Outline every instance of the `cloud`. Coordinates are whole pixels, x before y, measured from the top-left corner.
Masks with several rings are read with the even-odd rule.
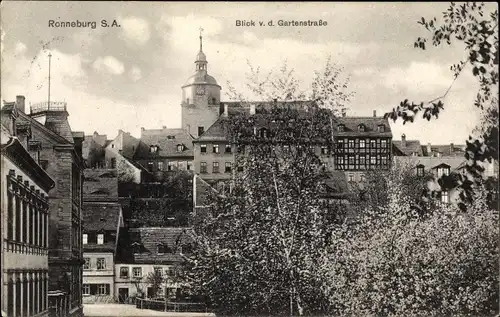
[[[119,75],[123,74],[125,69],[123,63],[114,57],[112,56],[107,56],[105,57],[99,57],[95,60],[93,64],[93,68],[98,71],[105,71],[111,74],[118,75]]]
[[[135,82],[141,79],[142,77],[142,73],[140,68],[136,66],[132,66],[132,67],[129,71],[129,77]]]
[[[393,67],[381,73],[381,81],[385,87],[397,91],[419,91],[422,93],[428,93],[438,91],[448,87],[451,83],[452,77],[445,72],[445,66],[432,62],[411,62],[407,68]]]
[[[149,41],[150,37],[150,29],[149,25],[147,21],[143,19],[135,17],[130,17],[126,18],[120,18],[124,37],[127,43],[132,45],[136,45],[143,46]]]
[[[24,53],[25,52],[27,48],[25,44],[21,42],[17,42],[15,46],[15,53],[20,54]]]

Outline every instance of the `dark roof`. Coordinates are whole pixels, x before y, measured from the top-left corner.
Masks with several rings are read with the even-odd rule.
[[[221,111],[227,104],[228,113],[230,114],[249,113],[251,108],[251,107],[255,107],[255,113],[258,113],[263,110],[270,111],[274,106],[281,107],[289,107],[293,109],[301,110],[305,111],[307,107],[310,107],[314,106],[314,102],[310,100],[295,100],[293,101],[258,101],[242,102],[238,101],[226,102],[221,102]]]
[[[142,130],[141,135],[141,139],[133,159],[157,157],[179,157],[192,156],[194,155],[192,142],[193,138],[185,129],[164,129],[156,130]],[[155,145],[159,147],[157,153],[150,153],[150,147]],[[183,145],[183,151],[178,151],[177,145]]]
[[[84,228],[88,231],[97,231],[101,230],[110,231],[116,231],[120,223],[119,223],[121,211],[121,206],[117,203],[113,203],[105,202],[107,203],[91,202],[84,202],[83,207],[83,212]]]
[[[381,117],[336,117],[333,123],[335,136],[379,136],[392,137],[391,128],[388,119]],[[381,125],[385,126],[384,127],[384,132],[379,132],[377,127]],[[338,131],[338,127],[341,125],[344,125],[344,131],[342,132]],[[364,131],[360,131],[359,128],[360,125],[364,125]]]
[[[150,228],[131,228],[128,232],[128,243],[125,247],[132,251],[132,257],[134,263],[155,264],[163,264],[175,262],[182,262],[183,258],[180,254],[180,247],[193,242],[191,228],[174,228],[176,227],[162,228],[157,227],[155,228],[148,227]],[[170,252],[158,253],[158,246],[161,245],[166,246]],[[139,252],[137,253],[133,252],[136,247]]]
[[[336,117],[333,121],[334,136],[356,136],[360,137],[365,136],[371,136],[392,137],[391,128],[388,119],[384,119],[383,117]],[[227,141],[226,133],[223,124],[222,117],[221,117],[213,124],[197,139],[193,142],[204,141]],[[256,125],[268,126],[270,122],[265,122],[265,114],[260,114],[256,109],[257,120]],[[237,111],[233,112],[229,111],[228,117],[238,115]],[[338,129],[339,124],[344,126],[344,131],[339,133]],[[379,124],[384,126],[384,132],[379,132],[378,129]],[[364,131],[359,131],[358,127],[364,124]],[[300,114],[307,116],[307,112],[304,111]],[[303,107],[310,104],[303,103]]]
[[[405,142],[405,146],[403,146],[403,142],[398,140],[396,141],[392,140],[393,147],[393,151],[394,155],[402,156],[409,156],[414,155],[415,152],[417,156],[423,156],[422,148],[419,140],[406,140]]]
[[[118,181],[117,174],[116,170],[112,169],[85,169],[84,174],[83,191],[84,201],[94,201],[117,200],[118,196]]]

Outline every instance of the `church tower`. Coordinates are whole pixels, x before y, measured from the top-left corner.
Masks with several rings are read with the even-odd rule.
[[[182,127],[195,137],[198,137],[212,125],[217,119],[219,115],[220,103],[220,93],[221,89],[214,77],[207,74],[207,60],[205,54],[203,53],[201,29],[200,30],[200,49],[196,57],[195,64],[195,74],[188,79],[182,87]]]

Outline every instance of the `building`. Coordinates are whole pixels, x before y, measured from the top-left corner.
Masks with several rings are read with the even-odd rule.
[[[120,206],[118,203],[106,202],[84,202],[84,229],[83,238],[84,252],[83,279],[83,290],[82,294],[84,303],[99,303],[114,302],[116,297],[115,292],[115,258],[117,250],[117,244],[121,228],[123,227],[123,220]]]
[[[55,186],[48,192],[49,212],[48,264],[49,268],[49,309],[52,316],[83,316],[83,311],[81,298],[83,257],[81,235],[83,169],[84,165],[82,157],[82,144],[84,136],[82,132],[72,132],[67,119],[69,115],[65,103],[53,102],[38,103],[31,106],[29,115],[25,113],[25,98],[19,95],[15,103],[19,114],[17,137],[27,143],[38,159],[42,168],[55,181]]]
[[[83,197],[84,203],[83,212],[84,216],[83,243],[84,254],[83,277],[83,289],[82,293],[84,303],[113,302],[115,298],[114,289],[114,266],[117,246],[120,230],[124,225],[121,205],[118,202],[118,181],[116,169],[93,169],[84,169],[84,180]]]
[[[465,154],[465,145],[457,145],[453,144],[445,145],[421,145],[419,140],[407,140],[405,134],[403,134],[400,141],[395,139],[392,143],[392,149],[394,157],[394,163],[401,166],[405,166],[414,170],[415,175],[422,177],[428,177],[427,185],[430,191],[435,192],[437,197],[443,203],[458,202],[460,192],[458,189],[454,189],[443,191],[438,180],[443,177],[451,177],[455,174],[461,173],[465,167],[466,163]],[[494,163],[484,163],[485,170],[484,173],[485,178],[492,177],[497,177],[495,173]]]
[[[121,236],[119,249],[120,255],[115,266],[115,292],[121,302],[126,302],[128,298],[145,295],[149,297],[153,296],[152,292],[151,285],[148,281],[148,275],[156,270],[165,278],[160,291],[161,296],[165,295],[172,300],[179,299],[182,293],[183,285],[176,280],[177,270],[182,267],[183,260],[181,253],[191,253],[192,241],[189,228],[145,227],[142,228],[131,228]]]
[[[1,260],[1,271],[2,316],[49,316],[48,304],[49,268],[48,254],[49,220],[49,212],[48,191],[56,185],[46,172],[39,166],[36,148],[32,147],[26,138],[20,139],[16,137],[18,127],[22,130],[26,128],[18,124],[19,108],[21,111],[24,100],[23,96],[18,96],[16,102],[6,103],[1,110],[2,123],[1,128],[1,167],[0,172],[2,176],[0,197],[2,213],[1,226],[2,243]]]
[[[191,171],[193,168],[193,138],[185,129],[170,129],[164,127],[161,129],[141,129],[141,135],[139,145],[133,156],[133,160],[143,166],[154,175],[153,181],[163,181],[173,172],[180,170],[185,171]]]

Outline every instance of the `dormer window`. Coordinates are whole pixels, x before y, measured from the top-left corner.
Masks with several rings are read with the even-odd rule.
[[[156,153],[158,150],[158,146],[154,145],[151,145],[150,148],[150,152],[152,153]]]
[[[157,247],[157,254],[161,254],[170,253],[170,251],[167,245],[162,244],[158,244]]]
[[[344,132],[345,130],[345,125],[341,124],[339,125],[338,126],[338,132]]]
[[[177,150],[178,152],[182,152],[184,149],[184,145],[182,144],[178,144],[177,146]]]
[[[358,127],[358,131],[361,132],[365,132],[365,125],[363,124],[359,124]]]
[[[378,127],[378,132],[385,132],[385,125],[383,124],[379,124]]]
[[[450,167],[448,166],[442,166],[437,169],[438,177],[442,177],[443,175],[446,176],[450,174]]]
[[[97,244],[104,244],[104,233],[100,233],[98,234],[97,235]]]
[[[167,139],[171,139],[169,140],[174,139],[175,139],[175,136],[173,135],[169,135],[168,134]]]
[[[141,244],[137,242],[135,242],[131,244],[132,248],[134,254],[139,254],[141,250]]]

